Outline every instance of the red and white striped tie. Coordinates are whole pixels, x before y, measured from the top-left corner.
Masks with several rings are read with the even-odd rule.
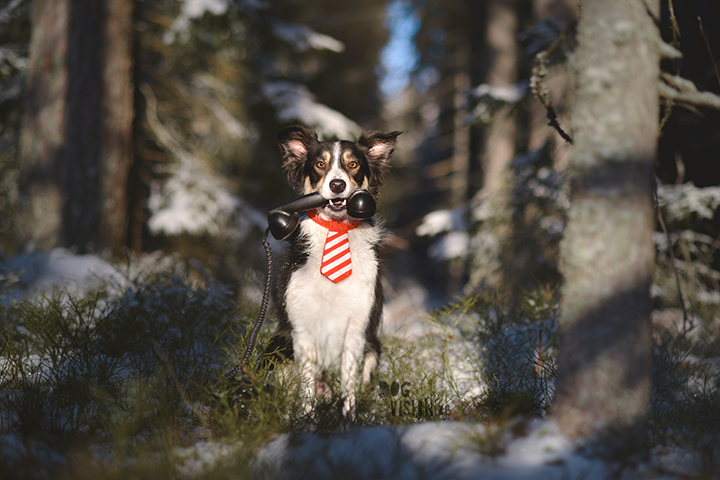
[[[330,280],[337,283],[350,276],[352,272],[352,264],[349,240],[348,239],[348,231],[354,229],[360,222],[356,222],[349,224],[343,222],[325,221],[314,210],[306,212],[310,218],[318,224],[328,229],[327,237],[326,237],[321,264],[321,273]]]

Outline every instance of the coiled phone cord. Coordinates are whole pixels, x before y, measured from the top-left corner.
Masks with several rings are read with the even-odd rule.
[[[246,349],[240,363],[236,364],[231,370],[226,373],[225,377],[227,381],[235,380],[237,376],[244,368],[248,363],[251,355],[254,349],[257,337],[265,319],[270,300],[270,294],[272,286],[272,272],[273,272],[271,247],[267,240],[270,229],[268,226],[264,234],[262,242],[266,254],[267,264],[266,280],[259,313],[249,337]]]

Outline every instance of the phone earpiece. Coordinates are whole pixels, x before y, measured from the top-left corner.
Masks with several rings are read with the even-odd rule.
[[[328,203],[328,200],[323,198],[320,194],[316,192],[299,198],[285,205],[272,210],[268,213],[268,224],[273,237],[278,240],[282,240],[290,236],[298,226],[299,220],[298,212],[320,207]]]
[[[348,214],[352,217],[363,220],[368,219],[375,215],[376,211],[376,202],[370,193],[365,190],[356,190],[352,196],[348,199],[347,206]]]
[[[278,240],[282,240],[290,236],[298,226],[299,218],[297,213],[290,213],[277,209],[276,209],[268,213],[268,225],[273,236]]]
[[[324,198],[318,193],[312,193],[299,198],[287,204],[272,210],[268,214],[268,224],[273,237],[279,240],[285,239],[293,233],[299,224],[299,215],[295,212],[300,212],[321,207],[327,204],[328,200]],[[370,193],[365,190],[357,189],[347,201],[347,211],[350,216],[362,220],[368,219],[375,215],[376,209],[376,204],[374,199]]]

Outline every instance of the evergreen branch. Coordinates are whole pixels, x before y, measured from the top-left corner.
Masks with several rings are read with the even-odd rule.
[[[207,414],[191,402],[180,380],[167,355],[158,342],[156,340],[153,345],[156,353],[161,360],[165,365],[176,389],[182,400],[186,408],[194,414],[203,424],[207,424]]]

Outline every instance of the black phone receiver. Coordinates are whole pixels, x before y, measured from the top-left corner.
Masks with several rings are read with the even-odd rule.
[[[278,240],[282,240],[290,236],[295,230],[299,223],[299,215],[296,213],[321,207],[329,203],[328,199],[323,198],[320,194],[316,192],[301,197],[287,204],[272,210],[268,214],[268,224],[273,237]],[[358,189],[347,199],[347,211],[350,216],[362,220],[370,218],[375,215],[376,209],[376,204],[374,199],[370,193],[363,189]]]

